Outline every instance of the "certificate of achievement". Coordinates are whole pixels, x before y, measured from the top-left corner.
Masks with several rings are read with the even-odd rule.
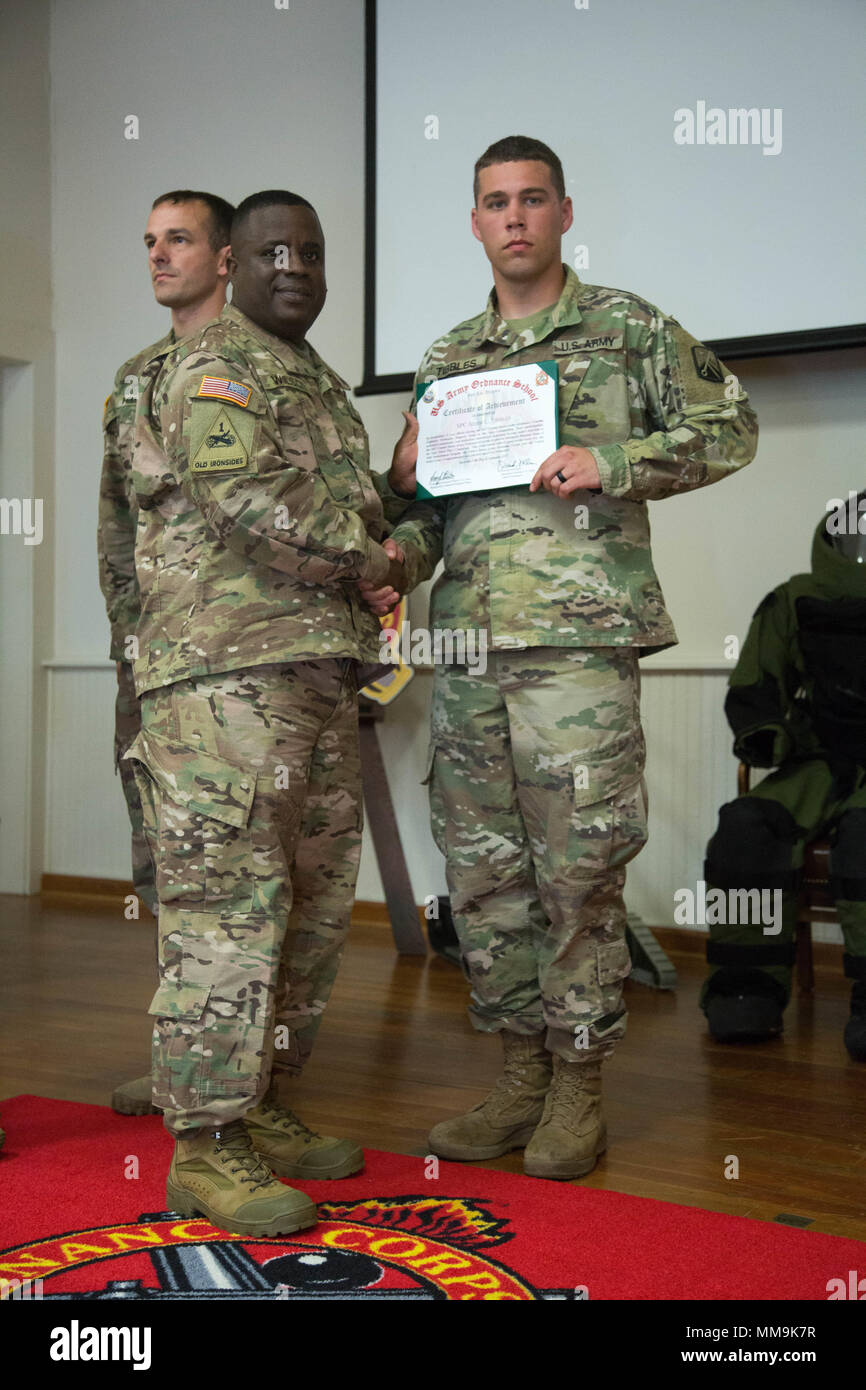
[[[497,368],[449,377],[418,387],[417,413],[419,424],[417,472],[417,496],[432,497],[513,486],[530,482],[540,464],[558,448],[557,363],[545,361],[508,368]]]

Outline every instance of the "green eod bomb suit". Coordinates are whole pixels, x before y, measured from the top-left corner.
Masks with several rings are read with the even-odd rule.
[[[582,284],[566,266],[564,288],[556,305],[514,325],[500,318],[494,290],[484,312],[434,342],[419,365],[415,387],[462,373],[553,359],[558,363],[559,444],[590,447],[600,470],[601,492],[578,491],[566,499],[525,487],[414,502],[394,530],[416,580],[429,577],[441,556],[445,568],[431,595],[431,627],[483,632],[489,656],[485,674],[453,664],[435,670],[429,776],[434,835],[447,860],[447,880],[471,994],[470,1017],[480,1030],[546,1034],[547,1049],[567,1059],[608,1056],[626,1028],[621,983],[630,970],[622,895],[626,866],[646,841],[644,742],[640,723],[638,656],[677,641],[652,563],[646,502],[717,482],[752,460],[758,428],[745,394],[714,354],[650,304],[626,292]]]
[[[730,683],[725,708],[735,738],[734,753],[752,767],[776,769],[743,796],[721,807],[718,828],[708,845],[705,872],[707,884],[725,890],[781,892],[781,930],[767,933],[755,913],[737,924],[711,924],[707,955],[711,969],[700,998],[714,1035],[721,1040],[781,1030],[781,1012],[790,996],[799,885],[806,847],[815,837],[830,835],[830,884],[845,942],[844,969],[853,982],[852,1014],[866,1016],[866,565],[836,544],[823,517],[813,536],[811,573],[797,574],[768,594],[757,608]],[[849,1051],[866,1053],[866,1018],[862,1032],[853,1022],[845,1032]],[[851,539],[866,552],[866,538]]]

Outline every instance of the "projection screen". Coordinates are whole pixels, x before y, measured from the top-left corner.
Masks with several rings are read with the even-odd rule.
[[[405,389],[423,351],[437,335],[482,307],[491,283],[487,260],[469,228],[473,162],[491,141],[516,132],[543,139],[560,154],[576,215],[562,252],[586,282],[629,289],[676,317],[728,359],[866,342],[866,282],[863,251],[866,100],[864,89],[866,7],[858,0],[610,0],[441,0],[429,7],[403,0],[368,0],[367,315],[364,392]]]

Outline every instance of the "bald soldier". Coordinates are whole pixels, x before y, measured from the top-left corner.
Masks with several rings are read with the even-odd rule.
[[[378,667],[380,625],[360,597],[358,581],[404,591],[405,567],[381,545],[414,489],[414,466],[398,443],[389,479],[370,472],[366,434],[341,381],[305,339],[325,302],[324,237],[316,213],[305,198],[274,190],[243,200],[233,219],[230,266],[234,297],[219,321],[149,364],[139,406],[132,477],[142,513],[135,559],[142,601],[135,679],[142,706],[142,730],[128,754],[139,783],[159,898],[160,985],[154,998],[154,1097],[176,1142],[167,1183],[167,1205],[183,1214],[201,1213],[221,1229],[253,1236],[283,1234],[314,1223],[317,1212],[308,1197],[274,1179],[345,1177],[361,1168],[364,1154],[354,1141],[312,1133],[284,1103],[280,1082],[299,1072],[308,1057],[335,976],[350,916],[360,851],[362,818],[356,691]]]
[[[484,491],[413,505],[392,536],[421,578],[445,560],[431,599],[431,627],[475,633],[489,653],[485,674],[454,663],[435,668],[429,779],[434,834],[444,855],[455,923],[471,988],[471,1019],[477,1029],[503,1037],[505,1068],[492,1093],[468,1113],[436,1125],[428,1138],[432,1152],[453,1160],[485,1160],[524,1145],[526,1173],[565,1180],[589,1173],[607,1142],[601,1106],[601,1065],[625,1033],[624,980],[630,969],[623,891],[626,865],[646,842],[644,743],[640,722],[638,657],[676,642],[651,558],[647,503],[716,482],[751,461],[757,422],[735,378],[672,318],[631,293],[584,284],[561,260],[561,239],[573,220],[559,159],[544,143],[512,136],[490,147],[476,164],[472,229],[492,264],[494,286],[484,310],[437,339],[421,361],[415,387],[457,375],[554,359],[558,368],[559,449],[542,464],[529,487]],[[387,611],[394,595],[364,586],[375,611]]]
[[[119,368],[103,414],[104,452],[99,501],[98,540],[99,577],[111,629],[110,656],[116,663],[118,689],[115,710],[115,765],[120,774],[132,832],[132,870],[134,891],[153,914],[158,910],[151,857],[143,833],[141,805],[131,765],[122,759],[140,729],[140,713],[131,667],[141,606],[134,557],[138,507],[131,481],[131,458],[140,369],[152,356],[218,316],[226,303],[227,265],[232,205],[214,194],[190,190],[177,190],[160,195],[154,202],[143,234],[155,300],[171,311],[171,329],[165,337],[136,354]],[[115,1112],[134,1115],[152,1112],[150,1073],[116,1088],[111,1103]]]

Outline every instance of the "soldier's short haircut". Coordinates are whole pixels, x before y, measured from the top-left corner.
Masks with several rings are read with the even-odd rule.
[[[265,190],[245,197],[235,210],[231,228],[233,241],[252,213],[262,208],[277,206],[305,206],[315,212],[313,205],[303,197],[287,190]]]
[[[209,210],[210,220],[209,243],[214,252],[229,244],[231,224],[235,211],[234,206],[225,199],[207,192],[185,189],[171,191],[157,197],[152,204],[152,210],[164,203],[183,204],[193,201],[203,202]]]
[[[553,186],[560,201],[565,198],[565,184],[562,166],[559,158],[546,144],[533,138],[517,135],[502,138],[490,145],[477,161],[474,167],[473,196],[477,206],[479,187],[479,174],[481,170],[495,164],[533,160],[545,163],[550,170]]]

